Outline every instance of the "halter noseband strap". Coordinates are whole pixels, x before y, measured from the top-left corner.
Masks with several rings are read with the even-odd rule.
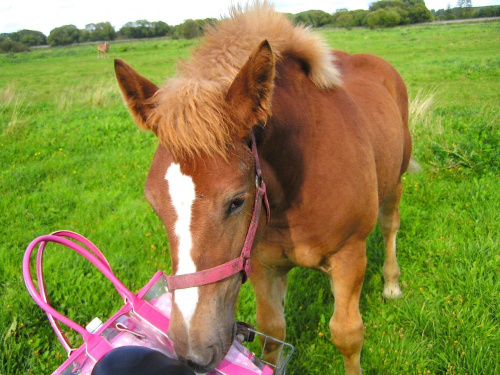
[[[251,268],[250,263],[250,256],[258,226],[260,214],[263,201],[265,206],[267,222],[270,220],[270,209],[267,194],[266,185],[262,177],[262,172],[254,134],[251,132],[252,142],[252,152],[255,162],[255,173],[256,189],[253,212],[240,256],[235,259],[216,267],[194,273],[179,275],[167,276],[167,283],[170,291],[205,285],[217,282],[223,280],[240,272],[243,272],[243,284],[249,277]]]

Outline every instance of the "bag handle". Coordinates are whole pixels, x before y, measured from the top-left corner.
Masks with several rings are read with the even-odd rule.
[[[46,300],[37,289],[34,284],[30,266],[30,260],[35,247],[40,244],[41,248],[37,269],[41,269],[41,262],[43,258],[43,250],[48,242],[52,242],[60,244],[76,252],[84,257],[88,260],[111,281],[118,293],[125,298],[125,302],[130,302],[134,310],[140,310],[145,301],[143,301],[137,297],[124,286],[116,277],[111,270],[107,261],[103,262],[101,258],[105,259],[101,252],[97,250],[97,255],[68,239],[61,236],[60,232],[55,234],[41,236],[32,241],[27,248],[23,260],[23,275],[26,286],[31,296],[44,311],[60,322],[63,323],[80,334],[85,342],[87,343],[95,336],[80,325],[65,316],[53,308]],[[43,293],[45,294],[45,287],[42,286]],[[92,250],[97,249],[92,245]],[[61,232],[63,233],[68,234],[68,232]]]
[[[109,264],[107,260],[100,250],[89,240],[82,236],[74,232],[63,230],[51,233],[51,235],[66,237],[77,241],[83,244],[112,272]],[[44,252],[47,242],[43,242],[39,244],[36,261],[36,271],[39,291],[41,296],[46,303],[50,304],[46,290],[46,286],[43,271],[43,258]],[[48,312],[46,312],[47,317],[58,339],[69,356],[74,349],[70,346],[69,341],[60,326],[58,321]]]

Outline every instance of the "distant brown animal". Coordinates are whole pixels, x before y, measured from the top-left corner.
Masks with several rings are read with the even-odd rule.
[[[247,244],[249,229],[255,227],[253,212],[258,207],[262,188],[260,165],[270,207],[270,221],[266,222],[267,207],[261,210],[251,260],[250,279],[257,297],[257,329],[279,339],[285,340],[284,300],[287,288],[287,274],[295,265],[319,270],[330,278],[335,301],[333,316],[329,325],[333,342],[343,356],[346,374],[361,375],[360,357],[364,336],[364,328],[359,308],[359,301],[367,263],[366,240],[378,220],[385,242],[384,297],[393,298],[401,295],[398,280],[400,273],[396,258],[396,236],[400,221],[398,206],[402,192],[401,176],[408,168],[412,148],[408,124],[408,99],[405,85],[400,75],[387,61],[372,55],[329,51],[316,34],[303,27],[296,27],[267,3],[257,2],[245,9],[233,8],[230,17],[206,33],[204,41],[194,51],[190,60],[181,62],[178,76],[160,87],[137,73],[120,59],[115,60],[116,76],[126,104],[138,125],[155,133],[160,141],[146,181],[146,197],[164,224],[170,241],[170,253],[174,275],[202,281],[174,288],[169,333],[178,356],[198,372],[209,372],[224,358],[234,339],[235,329],[233,306],[247,269],[204,286],[204,275],[220,265],[234,264]],[[266,360],[277,362],[280,347],[268,345],[264,354]]]
[[[99,44],[97,47],[98,58],[100,58],[102,55],[103,58],[107,57],[110,45],[109,42],[107,42],[103,44]]]

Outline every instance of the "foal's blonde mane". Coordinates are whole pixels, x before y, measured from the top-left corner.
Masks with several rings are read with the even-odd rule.
[[[294,26],[286,16],[275,11],[273,6],[266,1],[255,1],[245,6],[232,6],[229,17],[222,20],[215,26],[207,29],[203,40],[193,52],[189,61],[181,61],[178,66],[178,77],[169,80],[157,93],[153,99],[155,108],[149,122],[162,144],[176,157],[202,155],[226,157],[235,140],[248,134],[249,128],[255,124],[237,124],[232,120],[231,110],[225,100],[225,96],[236,75],[254,50],[263,40],[268,39],[277,61],[284,54],[291,54],[302,60],[308,67],[308,74],[313,83],[320,89],[332,88],[340,83],[340,75],[332,60],[329,49],[319,36],[303,26]]]

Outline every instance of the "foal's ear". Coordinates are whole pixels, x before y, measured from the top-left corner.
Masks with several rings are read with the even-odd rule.
[[[227,92],[226,99],[230,106],[231,111],[236,114],[237,118],[249,127],[251,127],[259,123],[265,123],[267,119],[271,114],[271,100],[275,74],[275,61],[274,56],[268,41],[264,40],[251,55],[248,60],[239,72]]]
[[[115,59],[115,72],[118,83],[126,105],[130,111],[137,125],[142,128],[150,129],[147,123],[148,118],[153,106],[150,100],[158,89],[156,85],[133,70],[130,66],[120,59]]]

